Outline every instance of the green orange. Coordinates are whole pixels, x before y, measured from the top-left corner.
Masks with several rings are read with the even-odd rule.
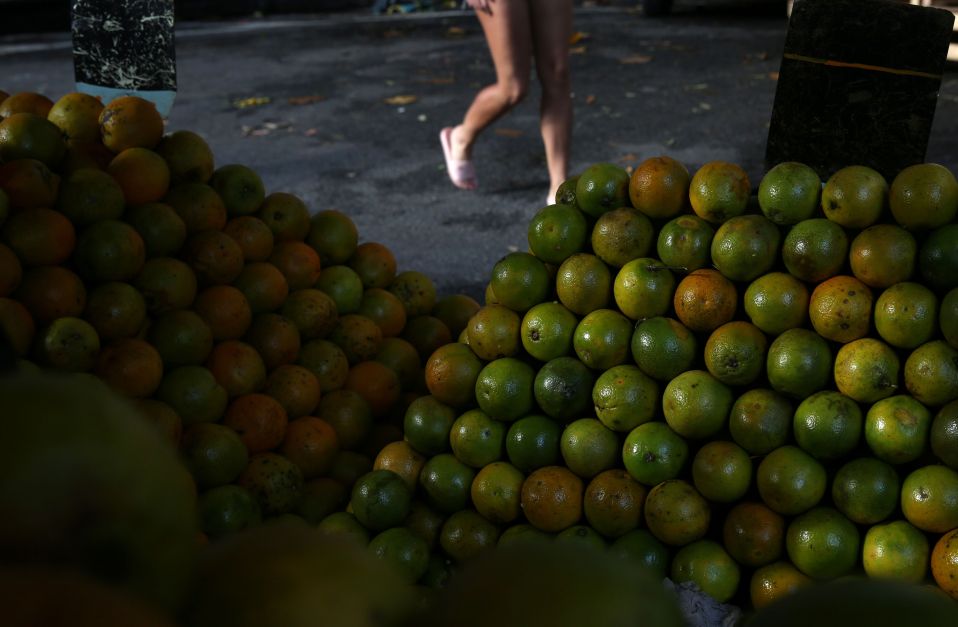
[[[711,243],[711,257],[713,265],[727,278],[737,281],[750,281],[769,271],[778,259],[778,252],[781,236],[778,228],[771,220],[761,215],[749,214],[731,218],[719,226]]]
[[[666,314],[672,302],[676,284],[675,277],[665,264],[653,258],[636,258],[626,263],[615,276],[613,287],[613,293],[616,304],[622,313],[634,320],[641,320]]]
[[[906,167],[897,174],[890,187],[888,199],[892,215],[899,224],[910,231],[916,231],[936,228],[953,221],[958,212],[958,183],[949,168],[933,163],[923,163]]]
[[[772,167],[763,177],[758,189],[758,200],[762,213],[773,222],[780,225],[790,225],[812,217],[818,209],[821,190],[821,180],[817,173],[807,165],[796,162],[783,162]]]
[[[666,382],[683,372],[691,368],[698,355],[698,343],[694,334],[680,322],[672,318],[657,316],[642,321],[635,327],[631,342],[631,352],[634,360],[642,372],[659,381]]]
[[[793,418],[793,433],[797,444],[808,453],[819,460],[834,460],[844,457],[858,446],[863,428],[863,419],[861,410],[856,402],[839,392],[824,390],[807,397],[798,405]]]
[[[560,452],[567,468],[584,479],[588,479],[616,465],[620,454],[620,443],[616,434],[594,418],[580,418],[566,426],[560,438]]]
[[[826,341],[813,331],[803,328],[793,328],[783,332],[771,342],[767,353],[766,372],[771,387],[776,391],[795,398],[804,398],[823,388],[829,383],[832,373],[832,352]]]
[[[785,444],[788,440],[792,430],[793,406],[786,397],[772,390],[761,388],[755,388],[745,392],[736,399],[730,411],[729,420],[729,431],[734,441],[741,446],[752,455],[764,455]]]
[[[826,218],[846,227],[861,229],[872,225],[878,220],[888,200],[888,184],[882,175],[868,166],[853,165],[839,169],[826,182],[821,195],[821,205]]]
[[[745,212],[751,191],[751,185],[745,171],[738,165],[721,161],[713,161],[705,164],[695,172],[690,182],[689,199],[694,212],[702,218],[712,223],[719,224]]]
[[[521,321],[521,341],[524,349],[533,357],[544,362],[571,353],[573,335],[578,322],[577,317],[560,303],[554,302],[547,302],[535,305],[526,312]]]
[[[755,381],[764,371],[768,341],[760,329],[751,323],[743,321],[733,321],[720,326],[711,333],[705,345],[704,354],[705,365],[710,374],[726,385],[747,385]]]
[[[500,304],[522,314],[535,305],[543,301],[551,291],[550,276],[542,261],[531,254],[522,252],[513,252],[500,259],[493,268],[490,284]]]
[[[852,521],[858,524],[875,524],[891,516],[898,507],[900,482],[897,472],[891,465],[879,459],[871,457],[862,457],[850,461],[841,466],[835,474],[831,489],[831,496],[836,508]]]
[[[897,355],[892,348],[880,340],[869,337],[865,337],[842,345],[836,356],[833,371],[835,384],[839,391],[857,401],[864,403],[872,403],[894,394],[898,387],[900,365]]]
[[[811,456],[799,448],[792,445],[784,445],[767,454],[758,467],[756,475],[756,484],[761,498],[772,510],[785,515],[795,515],[814,507],[825,494],[827,483],[825,468]]]
[[[587,366],[596,370],[606,370],[625,362],[628,357],[632,333],[632,322],[617,311],[612,309],[598,309],[584,316],[577,325],[573,337],[573,347],[577,356]]]
[[[656,538],[669,546],[684,546],[702,538],[708,530],[711,515],[711,511],[707,501],[688,482],[678,479],[663,481],[651,489],[647,496],[644,511],[646,525]]]
[[[501,422],[494,420],[481,410],[473,409],[464,413],[457,418],[450,429],[449,440],[451,451],[459,461],[474,468],[480,468],[501,459],[504,454],[504,449],[506,428]]]
[[[917,460],[927,449],[932,416],[928,408],[909,395],[896,395],[875,402],[867,411],[864,430],[865,440],[875,456],[891,464],[902,464]]]
[[[684,214],[673,218],[659,229],[656,246],[656,253],[663,263],[676,272],[690,272],[709,265],[711,243],[716,231],[708,222],[694,214]]]
[[[729,600],[736,594],[741,574],[738,564],[719,543],[706,539],[702,539],[687,545],[678,550],[673,558],[671,569],[671,580],[677,583],[693,582],[706,594],[721,603]]]
[[[599,258],[612,267],[621,267],[632,259],[646,256],[651,249],[655,235],[655,230],[649,218],[637,211],[628,207],[622,207],[605,213],[600,216],[593,227],[591,238],[592,250]]]
[[[573,204],[554,204],[546,207],[537,212],[529,223],[528,230],[528,241],[531,252],[545,263],[560,264],[571,255],[582,251],[589,237],[589,233],[585,215]]]
[[[919,530],[907,522],[899,520],[871,527],[865,534],[862,551],[862,560],[865,573],[872,578],[890,579],[918,584],[924,581],[928,568],[930,548],[927,537]]]
[[[515,358],[502,358],[490,362],[483,367],[478,376],[475,388],[475,398],[481,409],[494,419],[502,421],[513,421],[529,413],[534,407],[533,385],[536,374],[535,370],[528,364]]]
[[[652,487],[666,480],[677,478],[683,469],[689,456],[689,446],[685,440],[663,422],[653,421],[638,426],[626,436],[622,449],[622,461],[629,474],[639,482]]]
[[[577,253],[569,257],[559,266],[556,277],[556,292],[559,300],[564,306],[577,315],[585,315],[597,309],[604,308],[609,302],[611,295],[613,278],[609,267],[595,255],[584,253]]]
[[[675,432],[684,437],[694,439],[702,439],[712,436],[725,426],[734,399],[731,391],[727,386],[705,371],[699,370],[690,370],[679,375],[667,384],[663,393],[662,402],[662,409],[666,422]]]
[[[848,236],[839,224],[823,218],[813,218],[799,222],[790,228],[783,241],[781,255],[785,266],[789,273],[806,282],[817,283],[838,273],[846,261],[849,245]]]
[[[546,466],[554,465],[559,458],[559,444],[562,428],[555,420],[543,415],[534,414],[520,419],[510,426],[506,435],[506,452],[511,463],[521,471],[528,472]]]
[[[630,179],[629,174],[622,168],[612,163],[598,163],[590,166],[579,175],[576,185],[576,204],[587,215],[596,218],[606,212],[629,204],[629,187]]]
[[[592,391],[592,399],[597,418],[607,427],[617,432],[628,432],[637,426],[650,421],[655,417],[659,399],[659,385],[634,365],[624,364],[606,370],[597,378]]]
[[[593,374],[585,364],[573,357],[559,357],[544,364],[537,373],[534,382],[534,397],[542,411],[550,417],[563,421],[577,417],[591,408],[591,393],[594,383]]]
[[[855,525],[835,509],[828,507],[817,507],[795,517],[789,525],[786,534],[786,548],[790,559],[803,573],[814,579],[823,580],[833,579],[849,573],[854,567],[858,559],[860,544],[860,534]]]
[[[709,501],[723,503],[736,502],[744,496],[751,485],[752,471],[752,462],[747,452],[735,443],[721,440],[713,440],[702,446],[693,458],[691,471],[695,488]]]

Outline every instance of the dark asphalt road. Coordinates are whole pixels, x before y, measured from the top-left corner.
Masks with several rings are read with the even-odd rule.
[[[464,291],[478,298],[495,261],[510,250],[525,249],[526,222],[543,203],[548,183],[537,125],[538,90],[534,85],[529,98],[482,136],[474,152],[482,189],[472,193],[455,190],[447,180],[437,136],[439,129],[460,119],[476,90],[494,78],[488,52],[474,16],[463,12],[378,18],[367,15],[297,16],[218,23],[185,23],[178,26],[179,93],[168,127],[196,130],[210,142],[219,163],[241,162],[259,171],[269,191],[295,192],[314,210],[337,208],[353,216],[363,240],[384,242],[395,252],[401,269],[422,270],[434,278],[442,293]],[[669,154],[693,169],[714,158],[740,163],[758,183],[787,22],[782,7],[760,4],[743,7],[681,10],[668,19],[653,20],[623,8],[581,9],[576,14],[575,27],[584,37],[573,46],[572,65],[575,111],[573,171],[600,160],[633,165],[650,156]],[[45,35],[0,39],[0,90],[37,90],[55,98],[73,89],[69,36]],[[928,159],[958,170],[958,74],[950,73],[943,83]],[[238,100],[262,97],[270,102],[237,109]],[[395,96],[415,97],[406,104],[389,104]]]

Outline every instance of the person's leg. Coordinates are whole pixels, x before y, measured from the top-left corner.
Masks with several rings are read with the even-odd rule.
[[[496,71],[496,82],[480,91],[467,111],[461,124],[453,128],[451,135],[452,157],[458,160],[469,160],[474,142],[480,132],[521,101],[527,92],[531,65],[532,48],[530,40],[530,18],[528,0],[494,0],[491,14],[481,11],[476,12],[485,35]]]
[[[567,178],[573,114],[569,68],[569,41],[572,31],[572,0],[530,0],[536,71],[542,88],[542,98],[540,108],[540,126],[545,148],[550,180],[550,199],[554,197],[559,186]]]

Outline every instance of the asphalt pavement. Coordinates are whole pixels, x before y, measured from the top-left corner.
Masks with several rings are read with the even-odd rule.
[[[479,299],[494,262],[509,251],[525,249],[527,221],[544,203],[548,182],[538,124],[538,89],[534,77],[530,97],[481,136],[474,152],[481,188],[473,193],[457,190],[447,181],[438,136],[440,128],[458,122],[477,90],[494,79],[493,69],[482,34],[472,13],[449,11],[381,17],[362,12],[321,15],[273,16],[232,21],[179,23],[177,27],[178,96],[167,126],[199,132],[210,143],[219,164],[243,163],[260,172],[268,191],[286,191],[302,197],[313,211],[335,208],[348,213],[356,221],[362,241],[379,241],[393,249],[401,269],[421,270],[434,278],[441,293],[465,292]],[[600,160],[633,167],[647,157],[666,154],[683,161],[691,170],[718,158],[743,165],[756,186],[762,174],[766,138],[787,25],[783,4],[738,2],[682,6],[669,18],[653,19],[628,6],[577,8],[571,62],[575,112],[572,174]],[[73,89],[71,46],[67,33],[0,38],[0,90],[42,92],[55,99]],[[958,73],[950,72],[944,79],[927,157],[958,172]]]

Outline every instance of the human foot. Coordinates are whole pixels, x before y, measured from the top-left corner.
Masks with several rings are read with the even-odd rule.
[[[455,144],[452,138],[453,130],[452,126],[441,129],[440,138],[448,174],[453,184],[460,189],[473,190],[477,188],[478,184],[475,169],[462,147]]]

